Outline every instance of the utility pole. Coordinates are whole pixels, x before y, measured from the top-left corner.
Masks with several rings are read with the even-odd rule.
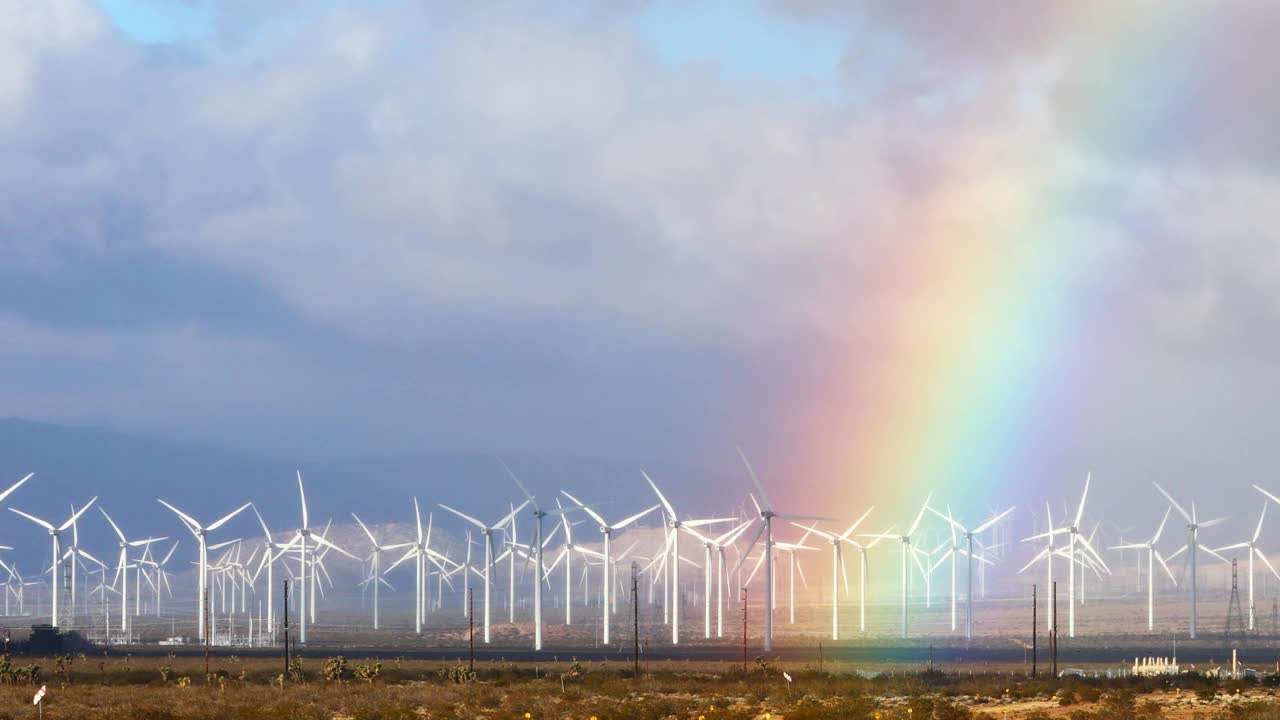
[[[1033,679],[1037,677],[1037,613],[1038,609],[1037,596],[1037,586],[1033,583],[1032,602],[1032,647],[1031,660],[1032,668],[1031,675]]]
[[[290,584],[288,579],[283,579],[283,613],[284,651],[284,659],[285,665],[283,677],[287,679],[289,675],[290,656],[289,609],[289,590]]]
[[[1050,639],[1051,645],[1051,671],[1054,678],[1058,677],[1058,648],[1057,599],[1057,581],[1054,581],[1052,585],[1053,625]]]
[[[638,619],[638,563],[633,561],[631,565],[632,577],[632,586],[631,590],[633,611],[633,637],[634,641],[633,656],[634,673],[636,678],[640,678],[639,663],[639,642]]]
[[[747,673],[747,604],[748,590],[744,587],[742,590],[742,608],[743,630],[742,657],[743,673]]]
[[[473,610],[474,600],[474,593],[473,589],[468,589],[468,613],[469,635],[469,672],[474,674],[474,614]]]

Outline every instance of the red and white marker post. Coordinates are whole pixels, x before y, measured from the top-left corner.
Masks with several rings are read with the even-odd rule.
[[[39,710],[39,714],[42,719],[43,716],[43,709],[42,700],[45,696],[47,692],[47,686],[42,685],[36,692],[33,697],[33,704],[37,706]]]

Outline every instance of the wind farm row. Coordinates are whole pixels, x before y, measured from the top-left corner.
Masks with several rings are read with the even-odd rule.
[[[1186,602],[1186,634],[1197,638],[1205,561],[1235,564],[1229,557],[1243,555],[1247,600],[1247,631],[1257,631],[1257,575],[1280,576],[1262,547],[1266,514],[1280,496],[1254,485],[1257,515],[1233,542],[1206,544],[1200,532],[1224,525],[1226,518],[1201,519],[1196,504],[1153,483],[1149,533],[1128,529],[1103,532],[1088,505],[1092,476],[1086,473],[1072,512],[1033,514],[1031,532],[1014,535],[1015,507],[993,508],[985,518],[959,518],[939,495],[927,492],[909,512],[886,518],[869,506],[841,518],[794,513],[776,502],[741,450],[745,492],[717,513],[699,516],[678,509],[660,483],[643,470],[636,473],[653,503],[622,511],[577,489],[536,496],[501,459],[495,467],[511,480],[510,497],[490,497],[464,508],[404,497],[409,533],[350,515],[316,522],[301,471],[296,473],[299,524],[287,530],[272,529],[252,500],[222,508],[182,507],[159,497],[155,524],[145,533],[122,528],[96,496],[71,506],[66,518],[41,517],[20,508],[21,491],[36,475],[30,473],[0,493],[12,516],[7,532],[15,536],[22,524],[48,533],[49,551],[0,546],[0,568],[6,573],[3,614],[66,629],[100,628],[102,643],[140,643],[137,623],[163,621],[195,630],[191,642],[272,646],[282,641],[286,612],[295,642],[307,644],[309,631],[340,618],[377,638],[390,629],[423,635],[434,616],[434,626],[474,632],[476,643],[513,643],[509,634],[494,639],[502,625],[523,628],[518,641],[536,652],[548,647],[548,626],[589,627],[605,648],[632,636],[633,605],[661,610],[664,642],[730,643],[742,637],[746,597],[753,598],[762,620],[755,633],[766,652],[774,648],[778,624],[795,625],[798,605],[829,614],[830,626],[819,631],[835,642],[868,638],[869,593],[893,593],[898,637],[905,640],[921,633],[967,640],[1008,630],[993,621],[984,632],[983,613],[1002,611],[984,598],[1022,596],[1030,579],[1040,590],[1045,630],[1076,637],[1078,614],[1086,612],[1086,586],[1095,584],[1091,609],[1101,602],[1135,603],[1135,592],[1109,598],[1101,594],[1119,570],[1139,586],[1147,620],[1142,626],[1107,625],[1111,634],[1168,632],[1170,619],[1155,616],[1173,598]],[[114,556],[81,546],[81,526],[100,518],[117,541]],[[918,615],[932,611],[939,572],[943,620],[921,630]],[[405,623],[404,602],[385,602],[408,582],[412,584],[411,623]],[[360,614],[338,601],[344,590],[361,594]],[[1058,583],[1064,585],[1065,614],[1046,598]],[[804,567],[819,574],[812,589]]]

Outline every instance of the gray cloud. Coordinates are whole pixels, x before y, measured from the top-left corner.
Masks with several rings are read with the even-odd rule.
[[[392,3],[374,10],[261,10],[261,3],[226,5],[216,33],[204,45],[161,49],[136,46],[83,1],[23,4],[23,20],[0,29],[0,276],[1,324],[24,349],[0,354],[12,412],[210,436],[236,445],[316,452],[420,445],[703,457],[777,430],[770,406],[803,382],[804,369],[898,336],[885,318],[935,317],[905,334],[964,326],[967,306],[944,288],[913,281],[911,265],[886,271],[886,259],[947,255],[1033,273],[1038,258],[1055,258],[1073,279],[1071,302],[1105,308],[1107,330],[1126,337],[1120,348],[1079,350],[1116,363],[1114,404],[1156,401],[1126,383],[1151,361],[1169,378],[1239,373],[1224,393],[1248,413],[1248,383],[1262,380],[1251,358],[1275,358],[1280,271],[1267,229],[1275,226],[1274,93],[1259,91],[1275,56],[1256,35],[1189,29],[1169,50],[1208,65],[1192,77],[1169,78],[1159,66],[1143,70],[1171,87],[1146,143],[1099,137],[1085,108],[1123,116],[1144,111],[1141,97],[1113,93],[1108,73],[1140,16],[1091,22],[1088,8],[1053,3],[1025,12],[937,12],[937,4],[869,4],[856,16],[860,34],[895,34],[900,50],[876,71],[882,94],[831,103],[726,82],[713,69],[665,67],[631,31],[632,7],[606,14],[546,14],[519,2],[466,10]],[[1230,13],[1214,27],[1270,27],[1275,15],[1261,5]],[[1185,144],[1159,118],[1185,110]],[[1025,234],[991,230],[1024,223],[1030,205],[1041,222]],[[1182,405],[1205,399],[1184,387]],[[795,12],[837,12],[811,3]]]

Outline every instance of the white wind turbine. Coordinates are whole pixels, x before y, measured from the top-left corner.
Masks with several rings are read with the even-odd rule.
[[[116,577],[112,584],[123,579],[122,589],[120,630],[129,638],[128,605],[128,589],[129,577],[128,572],[129,566],[128,552],[129,548],[148,546],[152,543],[167,540],[167,537],[151,538],[132,541],[128,540],[122,531],[105,510],[99,506],[99,510],[119,538],[119,553]],[[141,567],[135,563],[134,567],[141,573]]]
[[[1083,535],[1081,530],[1084,510],[1091,479],[1091,472],[1086,477],[1085,485],[1074,521],[1068,527],[1052,528],[1046,532],[1025,539],[1029,541],[1051,537],[1057,534],[1068,533],[1067,553],[1069,572],[1068,603],[1068,637],[1075,637],[1075,601],[1077,544],[1079,545],[1091,556],[1092,560],[1109,573],[1110,569],[1105,562]],[[1053,556],[1051,551],[1049,557]]]
[[[162,559],[158,561],[148,560],[148,564],[152,565],[155,578],[155,617],[161,617],[161,586],[172,599],[172,590],[168,578],[168,572],[164,569],[179,545],[179,541],[175,541]],[[150,550],[148,545],[148,555]]]
[[[536,569],[533,581],[534,589],[534,612],[535,636],[534,651],[542,651],[543,641],[543,608],[542,587],[544,571],[544,558],[543,519],[548,514],[541,510],[534,497],[504,461],[498,458],[504,469],[525,496],[528,503],[532,505],[535,522],[535,536],[531,545]],[[513,534],[512,541],[514,545],[515,539]],[[512,592],[514,597],[514,582]]]
[[[1198,618],[1197,601],[1197,549],[1202,550],[1221,559],[1225,559],[1209,548],[1199,544],[1197,538],[1199,529],[1211,527],[1225,521],[1225,517],[1202,522],[1198,521],[1194,502],[1190,514],[1169,495],[1159,484],[1152,482],[1156,488],[1186,520],[1189,537],[1187,544],[1171,555],[1169,559],[1173,559],[1185,551],[1189,551],[1188,558],[1191,573],[1190,596],[1190,638],[1195,639],[1197,635],[1197,622]]]
[[[796,604],[795,599],[795,579],[798,571],[802,582],[807,590],[807,580],[799,563],[796,553],[800,551],[814,551],[818,548],[803,545],[804,542],[813,531],[809,527],[800,526],[807,531],[798,543],[776,542],[773,545],[776,549],[788,555],[789,575],[788,605],[789,613],[789,624],[794,624]],[[747,584],[749,585],[765,558],[762,553],[747,580]]]
[[[323,568],[323,564],[315,565],[309,556],[319,552],[319,545],[335,550],[353,559],[357,558],[326,539],[325,533],[315,534],[309,523],[309,516],[302,477],[299,469],[296,473],[299,490],[302,522],[293,539],[288,545],[297,547],[299,551],[299,559],[300,575],[298,584],[300,605],[298,642],[305,645],[308,622],[315,623],[316,591],[316,582],[315,573]],[[307,572],[310,565],[312,576],[308,577]],[[316,550],[310,547],[313,541],[317,546]],[[307,587],[310,579],[311,586]]]
[[[590,549],[575,545],[572,536],[572,528],[573,524],[568,517],[568,513],[572,508],[565,509],[557,497],[557,511],[561,517],[561,525],[564,529],[566,537],[560,552],[552,563],[543,572],[544,581],[563,559],[565,563],[565,626],[572,625],[572,556],[574,552],[594,557],[602,558],[604,556]]]
[[[843,557],[842,543],[850,543],[862,547],[852,539],[854,532],[875,507],[870,507],[842,533],[838,535],[834,533],[818,529],[815,525],[807,526],[792,522],[796,527],[812,532],[825,539],[832,545],[832,640],[839,640],[839,604],[840,600],[839,583],[842,579],[845,586],[845,592],[848,593],[848,580]],[[861,586],[860,591],[865,590],[865,586]]]
[[[726,546],[732,545],[755,520],[748,519],[715,538],[707,537],[686,526],[685,530],[704,543],[704,593],[706,601],[704,605],[704,638],[710,638],[711,599],[711,584],[713,575],[712,562],[714,551],[716,563],[714,573],[716,585],[716,637],[723,637],[724,589],[728,574],[724,551]]]
[[[933,508],[929,509],[936,515],[948,522],[952,533],[949,553],[951,560],[951,602],[952,630],[955,631],[956,589],[956,579],[955,556],[958,551],[967,556],[966,569],[966,638],[972,638],[973,628],[973,561],[975,557],[973,550],[974,535],[979,535],[994,526],[1013,511],[1013,506],[981,523],[971,531],[953,518],[949,509],[945,516]],[[966,541],[963,549],[957,545],[955,535],[958,530]],[[978,558],[983,562],[990,562],[983,558]]]
[[[71,544],[64,548],[61,559],[63,563],[69,564],[70,574],[70,594],[68,607],[73,623],[77,613],[76,603],[80,595],[78,581],[78,570],[84,567],[83,558],[100,565],[104,564],[79,546],[78,520],[71,523]],[[77,516],[76,507],[72,504],[70,508],[72,514]],[[52,574],[56,571],[51,567],[48,572]]]
[[[738,564],[739,568],[761,537],[765,537],[765,604],[764,613],[765,623],[763,643],[763,649],[767,652],[772,650],[773,636],[773,614],[775,603],[773,584],[774,573],[773,548],[775,544],[772,532],[772,520],[776,518],[791,520],[829,521],[825,518],[779,513],[775,511],[754,470],[741,448],[737,448],[738,453],[745,466],[756,489],[760,494],[760,502],[765,503],[762,508],[752,495],[752,501],[763,523],[761,528],[744,553]]]
[[[372,582],[373,588],[373,626],[375,630],[380,629],[379,618],[379,584],[387,584],[382,575],[380,558],[383,551],[393,550],[411,546],[414,543],[399,543],[388,545],[380,545],[374,535],[358,516],[351,514],[368,537],[372,547],[369,559],[371,566],[371,572],[369,578],[366,582]]]
[[[203,526],[193,518],[161,499],[157,501],[177,515],[196,539],[198,544],[198,582],[197,586],[198,604],[198,639],[204,642],[206,635],[206,628],[208,573],[209,572],[207,534],[218,529],[252,504],[246,503],[208,526]]]
[[[1053,569],[1053,558],[1057,554],[1054,542],[1054,538],[1057,532],[1053,524],[1051,510],[1048,502],[1045,503],[1046,511],[1047,530],[1028,538],[1023,538],[1022,543],[1042,539],[1046,541],[1046,546],[1024,566],[1018,571],[1018,575],[1024,572],[1037,562],[1044,559],[1047,569],[1047,576],[1046,593],[1053,587],[1054,578]],[[1054,607],[1051,602],[1047,604],[1046,621],[1046,631],[1051,633],[1055,626]]]
[[[441,504],[439,506],[478,527],[484,537],[485,557],[484,580],[483,627],[484,643],[490,643],[492,569],[494,564],[494,557],[493,532],[503,529],[515,516],[530,503],[526,500],[499,521],[492,526],[486,525],[479,520],[451,507]]]
[[[254,506],[254,512],[264,533],[264,543],[266,551],[261,558],[255,577],[265,568],[267,573],[266,582],[267,589],[266,598],[266,617],[265,622],[268,636],[272,636],[275,631],[274,588],[273,566],[289,545],[285,543],[277,543],[272,534],[258,510]]]
[[[913,554],[912,540],[928,507],[932,496],[930,492],[914,520],[904,534],[894,535],[890,533],[866,534],[861,536],[878,539],[895,539],[901,543],[901,636],[905,638],[909,637],[909,601],[910,565],[912,561],[918,562]]]
[[[414,577],[415,591],[414,599],[415,633],[421,634],[426,615],[428,562],[433,558],[435,551],[430,548],[430,541],[433,525],[432,515],[428,514],[428,522],[425,534],[421,521],[420,507],[417,497],[413,497],[416,533],[414,542],[409,544],[409,550],[400,558],[391,564],[385,572],[389,573],[401,564],[410,559],[414,560],[415,573]]]
[[[55,628],[59,626],[58,600],[61,585],[60,570],[61,551],[60,546],[60,536],[61,532],[71,527],[80,516],[96,502],[96,495],[83,507],[62,524],[56,527],[50,523],[42,519],[11,507],[11,511],[28,519],[47,529],[51,537],[52,545],[53,580],[51,591],[51,625]],[[15,484],[5,495],[17,488]]]
[[[641,474],[650,485],[666,512],[666,522],[671,531],[670,541],[672,557],[679,557],[679,534],[681,529],[685,530],[720,523],[731,522],[734,518],[719,518],[688,520],[680,520],[678,514],[647,473],[642,470]],[[679,592],[679,563],[673,561],[671,565],[672,579],[671,616],[672,644],[679,644],[680,613]],[[706,614],[706,630],[709,638],[709,621],[710,615],[708,603]],[[710,551],[708,547],[706,555],[709,559]],[[710,568],[707,567],[708,581]]]
[[[1264,503],[1255,532],[1249,541],[1216,549],[1220,551],[1247,548],[1249,557],[1248,570],[1249,618],[1249,629],[1254,631],[1255,625],[1254,575],[1253,562],[1255,554],[1280,580],[1280,575],[1276,575],[1276,570],[1271,564],[1266,556],[1258,546],[1259,539],[1268,504]],[[1255,489],[1274,502],[1280,503],[1280,499],[1254,484]]]
[[[610,524],[601,516],[566,491],[561,492],[599,524],[600,531],[603,535],[602,596],[602,622],[603,626],[602,637],[604,645],[608,646],[610,642],[609,635],[611,616],[612,612],[609,601],[612,563],[611,550],[611,541],[613,532],[620,530],[633,523],[654,510],[658,509],[659,505],[655,505],[643,511],[614,524]]]
[[[1173,582],[1178,584],[1161,553],[1156,549],[1156,545],[1161,537],[1173,506],[1167,508],[1162,520],[1151,539],[1147,542],[1117,545],[1108,548],[1114,550],[1146,550],[1148,557],[1148,573],[1147,577],[1148,589],[1148,631],[1154,631],[1154,591],[1156,575],[1155,571],[1156,561],[1160,564]],[[1252,589],[1252,576],[1250,580]]]

